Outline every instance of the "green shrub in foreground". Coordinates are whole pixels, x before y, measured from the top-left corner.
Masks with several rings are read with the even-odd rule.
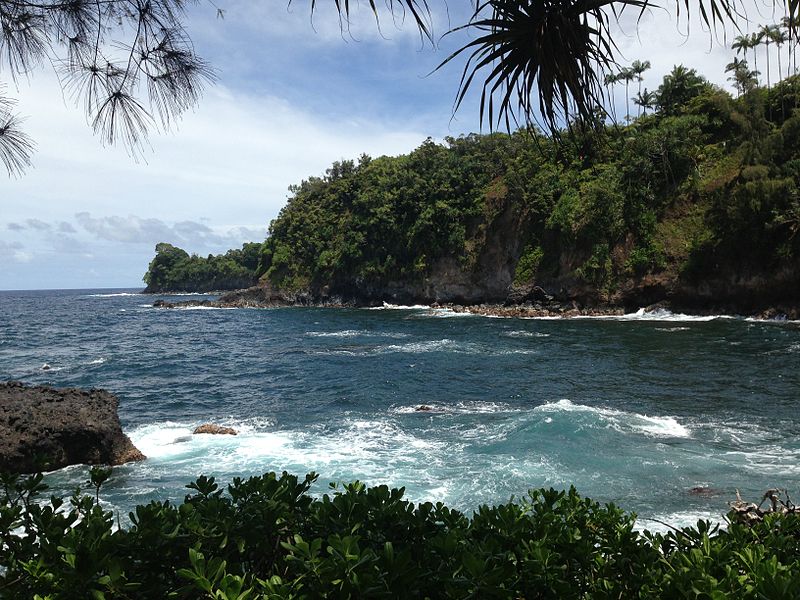
[[[158,500],[135,508],[128,528],[119,528],[112,513],[99,506],[100,489],[110,471],[94,468],[90,480],[95,494],[43,500],[43,476],[2,476],[0,496],[0,598],[217,598],[222,599],[329,598],[797,598],[800,593],[800,520],[796,515],[771,517],[751,528],[732,523],[725,532],[704,523],[665,535],[634,531],[634,516],[579,496],[576,491],[535,490],[527,498],[492,507],[482,506],[470,518],[439,503],[413,504],[403,498],[403,490],[380,486],[369,488],[358,482],[336,487],[317,499],[308,493],[317,477],[270,473],[244,480],[237,478],[223,491],[213,479],[203,476],[187,486],[191,491],[180,505]]]

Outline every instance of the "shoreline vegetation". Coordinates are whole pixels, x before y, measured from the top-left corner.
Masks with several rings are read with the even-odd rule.
[[[324,494],[310,492],[318,476],[312,472],[303,478],[285,473],[233,479],[226,489],[206,475],[187,485],[188,492],[182,502],[156,500],[136,507],[126,528],[101,503],[102,491],[112,473],[111,469],[91,468],[85,494],[78,490],[69,498],[43,497],[48,488],[40,473],[26,477],[0,474],[0,594],[16,598],[214,598],[223,600],[329,598],[689,598],[794,598],[800,585],[800,513],[782,490],[769,490],[760,504],[732,501],[726,529],[701,520],[695,526],[655,533],[635,529],[636,517],[611,504],[602,505],[571,490],[532,489],[527,496],[494,506],[480,505],[470,517],[441,503],[412,503],[404,498],[404,488],[368,487],[361,483],[332,484]]]
[[[736,97],[710,83],[693,69],[676,66],[640,113],[621,123],[603,123],[601,114],[591,128],[565,130],[558,142],[534,130],[446,138],[442,144],[428,139],[408,155],[337,161],[320,177],[311,177],[290,188],[290,200],[270,225],[267,239],[218,256],[197,257],[168,244],[160,244],[145,276],[147,291],[159,293],[243,289],[238,296],[221,298],[230,305],[319,305],[323,306],[436,305],[487,314],[608,314],[658,306],[685,313],[800,318],[800,76],[791,76],[767,88],[748,83]]]

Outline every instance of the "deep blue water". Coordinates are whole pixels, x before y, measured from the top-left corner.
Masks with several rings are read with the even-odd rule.
[[[354,480],[405,487],[413,500],[441,500],[466,510],[524,495],[529,488],[576,486],[581,493],[680,526],[701,517],[719,518],[738,487],[745,497],[755,498],[771,486],[800,492],[800,322],[759,322],[728,318],[700,319],[665,313],[616,319],[497,319],[419,308],[370,310],[306,309],[167,310],[150,308],[155,297],[105,290],[0,292],[0,378],[55,385],[106,388],[119,396],[122,426],[149,459],[117,469],[104,497],[124,515],[135,505],[155,497],[182,499],[185,485],[202,472],[222,479],[284,469],[300,474],[316,470],[322,483]],[[72,467],[50,475],[49,482],[59,490],[68,490],[86,479],[85,467]],[[232,425],[242,432],[237,436],[188,436],[195,425],[209,421]],[[697,485],[718,489],[720,494],[702,498],[688,492]],[[435,412],[415,412],[420,403],[434,407]]]

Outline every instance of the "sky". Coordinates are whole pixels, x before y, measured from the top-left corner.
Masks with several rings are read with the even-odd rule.
[[[425,42],[411,23],[395,22],[384,13],[379,31],[365,1],[356,5],[349,34],[342,34],[331,2],[320,2],[312,20],[309,0],[294,0],[288,8],[285,0],[216,0],[226,15],[220,20],[212,3],[200,2],[187,17],[187,27],[198,53],[216,69],[217,83],[208,86],[197,108],[186,113],[171,133],[153,134],[140,157],[132,157],[123,147],[104,147],[88,126],[84,114],[65,98],[53,69],[44,66],[9,87],[25,120],[24,128],[37,144],[32,166],[19,178],[7,178],[0,170],[0,290],[35,289],[143,287],[141,280],[158,242],[165,241],[201,255],[223,252],[249,241],[263,241],[269,225],[289,198],[288,187],[312,176],[320,176],[335,160],[408,153],[429,137],[437,140],[481,130],[477,98],[470,96],[454,116],[453,103],[464,62],[435,68],[465,37],[440,35],[464,21],[468,0],[432,1],[435,46]],[[730,89],[723,69],[735,54],[728,47],[737,32],[729,27],[726,38],[703,31],[698,22],[686,23],[663,9],[645,13],[637,25],[634,12],[622,15],[620,32],[615,36],[623,65],[637,59],[652,61],[642,86],[653,90],[676,63],[693,67],[717,84]],[[742,4],[751,23],[741,20],[742,31],[781,19],[768,0],[748,0]],[[624,94],[617,93],[618,114],[624,114]],[[0,67],[0,80],[9,84],[4,65]]]

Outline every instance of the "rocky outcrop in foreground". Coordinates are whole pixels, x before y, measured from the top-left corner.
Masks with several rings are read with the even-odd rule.
[[[74,464],[98,464],[117,465],[146,458],[122,431],[117,411],[118,398],[105,390],[58,389],[47,386],[28,386],[18,382],[0,383],[0,471],[20,473],[57,469]]]

